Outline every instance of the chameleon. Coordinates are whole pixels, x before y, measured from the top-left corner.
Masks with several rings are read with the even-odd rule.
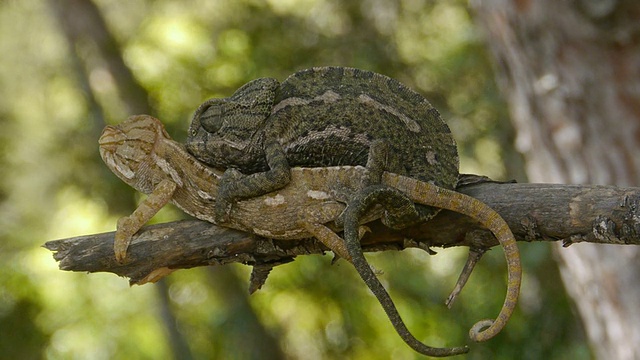
[[[315,167],[350,165],[366,166],[369,171],[365,185],[378,184],[384,171],[401,174],[450,190],[454,189],[460,179],[457,147],[449,128],[435,108],[422,96],[396,80],[370,71],[343,67],[316,67],[295,72],[281,83],[272,78],[261,78],[248,82],[227,98],[213,98],[202,103],[193,115],[186,144],[187,151],[206,164],[226,170],[219,186],[215,215],[220,225],[224,223],[233,204],[238,200],[259,196],[284,187],[290,180],[292,166]],[[382,218],[384,224],[396,230],[431,218],[440,210],[436,207],[419,205],[402,207],[388,207]],[[344,237],[351,257],[364,258],[357,238]],[[353,263],[364,281],[375,280],[364,276],[368,268],[366,261]],[[367,207],[371,200],[364,203],[348,202],[347,209],[353,206]],[[404,196],[396,192],[381,192],[397,198]],[[339,225],[345,219],[342,213],[336,220]]]
[[[214,204],[224,172],[203,164],[186,151],[183,145],[171,140],[160,121],[146,114],[131,117],[119,125],[105,127],[99,141],[101,157],[110,170],[126,183],[147,196],[133,213],[118,220],[114,244],[115,257],[122,261],[132,237],[150,218],[170,201],[187,213],[199,219],[215,223]],[[344,210],[353,193],[362,188],[369,189],[376,185],[365,186],[368,169],[360,166],[336,166],[319,168],[291,168],[291,183],[284,188],[261,197],[239,201],[230,212],[230,220],[225,226],[276,239],[298,239],[315,237],[341,257],[353,262],[341,238],[336,233],[340,228],[334,221]],[[506,223],[495,211],[476,199],[401,175],[383,172],[381,185],[397,189],[417,203],[456,211],[474,218],[490,230],[504,247],[509,267],[509,288],[505,302],[495,322],[488,320],[479,321],[470,331],[471,339],[478,341],[487,340],[486,334],[503,328],[514,309],[517,299],[521,270],[518,256],[511,256],[517,249],[514,238]],[[420,342],[407,330],[384,287],[378,281],[374,293],[382,293],[386,300],[381,302],[401,338],[415,350],[423,354],[433,356],[447,356],[467,352],[468,347],[432,348]],[[379,208],[368,212],[357,206],[352,208],[368,213],[346,212],[345,219],[347,236],[358,237],[354,220],[373,220],[383,216]],[[360,192],[363,204],[380,201],[374,197],[369,197],[366,192]],[[490,326],[488,330],[480,331],[483,326]]]
[[[290,180],[290,166],[317,167],[351,165],[366,165],[370,172],[368,183],[378,183],[383,170],[399,173],[452,190],[458,181],[458,157],[456,144],[448,127],[437,111],[425,98],[394,79],[369,71],[343,67],[317,67],[296,72],[281,83],[272,78],[260,78],[243,85],[229,98],[216,98],[203,102],[193,115],[186,143],[187,150],[201,161],[220,169],[228,169],[223,178],[216,203],[216,213],[220,223],[224,222],[233,203],[237,200],[261,195],[284,187]],[[385,224],[393,228],[401,228],[433,216],[438,209],[423,206],[416,208],[421,219],[385,216]]]

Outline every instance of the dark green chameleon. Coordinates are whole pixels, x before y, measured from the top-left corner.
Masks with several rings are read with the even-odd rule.
[[[235,172],[233,182],[223,183],[216,200],[218,219],[222,224],[227,218],[231,205],[237,200],[261,195],[283,187],[290,181],[290,166],[319,167],[346,165],[366,165],[372,173],[370,183],[378,183],[383,170],[405,175],[452,190],[458,181],[458,158],[456,145],[448,127],[441,118],[437,110],[422,96],[395,80],[373,72],[344,67],[322,67],[298,71],[280,84],[276,79],[262,78],[249,82],[236,91],[231,97],[208,100],[197,109],[193,117],[186,145],[188,151],[201,161],[218,168],[235,169],[247,175],[242,177]],[[438,210],[422,206],[419,210],[423,217],[431,217]],[[409,222],[389,225],[395,228],[407,227]]]
[[[197,109],[193,117],[186,145],[187,150],[201,161],[217,168],[227,169],[220,184],[216,205],[216,221],[223,224],[228,217],[231,206],[238,200],[259,196],[284,187],[290,180],[290,167],[320,167],[346,165],[363,165],[370,170],[368,185],[349,202],[346,210],[348,226],[355,228],[354,221],[371,203],[386,202],[387,213],[382,222],[393,228],[402,228],[434,216],[439,209],[414,204],[400,192],[377,184],[384,171],[398,173],[448,189],[454,189],[459,177],[457,148],[449,129],[436,110],[425,98],[393,79],[373,72],[343,67],[321,67],[298,71],[281,83],[271,78],[261,78],[245,84],[230,97],[208,100]],[[408,332],[387,292],[374,274],[364,257],[356,231],[345,229],[345,242],[357,271],[377,297],[403,340],[416,350],[426,355],[444,356],[467,352],[466,348],[432,348],[421,343]]]

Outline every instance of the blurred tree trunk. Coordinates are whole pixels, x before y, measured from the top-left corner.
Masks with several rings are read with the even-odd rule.
[[[80,60],[78,64],[83,65],[84,75],[83,83],[91,83],[90,79],[96,71],[104,70],[116,85],[121,100],[124,105],[124,111],[128,114],[151,114],[151,108],[147,91],[136,81],[130,69],[124,62],[120,48],[116,40],[108,28],[98,8],[92,1],[80,0],[49,0],[50,6],[62,31],[71,45],[71,49]]]
[[[536,1],[478,0],[472,2],[477,21],[487,36],[487,43],[494,57],[499,86],[508,100],[512,120],[517,133],[516,146],[525,156],[528,176],[531,182],[610,184],[637,187],[640,175],[640,105],[640,2],[631,0],[609,1],[564,1],[544,0]],[[566,289],[576,304],[586,330],[594,355],[602,359],[640,359],[640,251],[637,247],[579,244],[566,249],[555,247]]]
[[[89,103],[95,107],[101,107],[102,111],[91,109],[92,113],[108,113],[98,99],[91,85],[91,75],[98,71],[106,72],[115,84],[123,110],[127,115],[138,114],[153,114],[146,89],[137,81],[124,61],[120,47],[107,25],[99,9],[92,1],[82,0],[49,0],[50,7],[68,41],[73,63],[79,68],[76,72],[82,87],[86,91]],[[239,346],[222,350],[250,358],[273,359],[283,358],[278,342],[274,337],[260,322],[247,300],[248,292],[240,286],[238,277],[231,267],[224,267],[211,273],[212,284],[226,284],[226,286],[215,286],[223,302],[234,304],[233,311],[234,316],[226,324],[227,329],[243,329],[247,331],[220,331],[220,336],[227,342],[237,344],[247,344],[248,347]],[[188,342],[180,332],[170,303],[167,283],[161,283],[158,290],[161,306],[161,317],[166,328],[174,359],[193,359]],[[96,121],[96,140],[104,125],[101,116],[93,116]]]

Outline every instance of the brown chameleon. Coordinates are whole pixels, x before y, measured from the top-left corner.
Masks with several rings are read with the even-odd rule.
[[[314,236],[340,256],[349,261],[353,261],[343,242],[334,231],[338,229],[333,221],[343,212],[347,200],[357,193],[356,199],[366,206],[352,209],[365,209],[372,203],[381,203],[386,206],[412,206],[412,202],[455,211],[470,216],[492,231],[504,248],[509,267],[509,286],[504,305],[496,320],[482,320],[471,329],[470,336],[477,341],[487,340],[504,327],[514,308],[517,301],[521,272],[517,248],[513,236],[505,222],[495,211],[474,198],[410,178],[386,172],[382,176],[380,185],[365,186],[368,171],[363,167],[292,168],[292,183],[276,192],[257,198],[240,201],[231,210],[228,226],[277,239],[298,239]],[[213,221],[214,215],[213,205],[221,179],[221,172],[205,166],[185,151],[183,146],[171,140],[160,122],[152,116],[134,116],[117,126],[107,126],[100,139],[100,153],[107,166],[126,183],[138,190],[149,195],[132,214],[119,220],[114,245],[117,259],[124,260],[131,237],[158,211],[170,201],[191,215],[206,221]],[[467,352],[467,348],[433,348],[423,344],[410,334],[382,285],[372,289],[383,305],[394,326],[404,341],[417,351],[429,356],[447,356]],[[357,238],[358,219],[364,214],[347,211],[345,215],[345,235]],[[382,217],[380,209],[365,213],[365,219],[371,220]],[[479,332],[483,326],[491,326],[487,331]],[[402,202],[405,195],[410,199],[408,204]],[[403,196],[388,193],[399,190]],[[369,267],[368,276],[374,276]]]

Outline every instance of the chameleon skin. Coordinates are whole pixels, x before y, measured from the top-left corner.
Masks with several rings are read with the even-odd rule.
[[[149,218],[170,200],[188,214],[211,223],[215,217],[212,204],[216,197],[221,173],[200,163],[179,144],[171,140],[160,122],[153,117],[141,115],[132,117],[118,126],[107,126],[99,140],[101,156],[109,168],[126,183],[143,193],[158,194],[157,198],[162,200],[144,204],[131,215],[136,219]],[[360,167],[330,167],[326,168],[296,168],[292,170],[292,185],[269,196],[240,202],[232,213],[230,225],[238,229],[278,239],[297,239],[315,236],[342,257],[351,261],[361,255],[361,249],[352,256],[353,251],[340,246],[345,243],[328,226],[335,229],[331,223],[345,208],[344,203],[365,184],[366,170]],[[399,189],[414,202],[460,212],[478,220],[491,230],[505,248],[509,266],[509,285],[508,298],[496,322],[486,331],[480,333],[477,325],[472,328],[474,340],[483,341],[494,335],[503,327],[515,306],[521,275],[517,248],[510,230],[497,213],[476,199],[407,177],[384,172],[381,183]],[[123,260],[130,237],[145,223],[138,221],[119,221],[116,237],[127,243],[115,249],[125,249],[119,258]],[[403,339],[413,347],[424,346],[424,350],[445,354],[449,351],[460,351],[465,348],[444,349],[432,348],[418,342],[408,332],[401,322],[393,322]],[[345,230],[351,247],[360,247],[354,219],[360,220],[364,210],[351,214],[348,210],[346,218],[350,225]],[[399,317],[387,293],[374,276],[377,283],[371,286],[380,286],[390,301],[380,301],[387,312],[389,307]],[[367,202],[384,201],[377,198],[361,201],[362,195],[351,201],[368,208]],[[398,199],[389,196],[387,202],[396,201],[407,205],[405,196],[397,195]],[[367,214],[369,220],[379,218],[382,213]],[[412,209],[411,205],[403,206],[394,205],[398,209]],[[133,215],[137,212],[146,214],[141,217]],[[413,340],[407,341],[407,333]]]
[[[238,200],[262,195],[283,187],[290,181],[290,168],[295,166],[316,167],[351,165],[367,166],[371,173],[369,182],[377,183],[383,171],[399,173],[452,190],[458,181],[458,158],[456,145],[448,127],[437,111],[424,97],[391,78],[368,71],[339,67],[321,67],[302,70],[292,75],[280,84],[275,79],[263,78],[247,83],[228,98],[208,100],[197,109],[192,120],[186,145],[187,150],[201,161],[216,168],[226,169],[232,168],[249,175],[241,177],[236,174],[223,178],[219,192],[216,212],[221,223],[226,219],[231,205]],[[422,206],[419,210],[422,220],[432,217],[438,209]],[[395,228],[406,227],[419,219],[405,219],[404,223],[389,225]]]
[[[144,218],[149,218],[167,203],[172,202],[189,215],[208,222],[215,223],[214,208],[222,172],[204,165],[185,150],[183,146],[170,138],[159,120],[147,115],[136,115],[115,126],[106,126],[99,140],[101,157],[109,169],[128,185],[145,194],[159,193],[158,197],[165,201],[154,201],[143,205],[139,212],[144,213]],[[331,168],[297,169],[292,170],[292,178],[304,191],[296,187],[290,187],[255,201],[240,202],[232,213],[231,222],[223,225],[240,230],[275,239],[301,239],[311,237],[309,233],[297,223],[300,221],[323,224],[329,223],[344,210],[344,204],[333,198],[342,197],[361,186],[362,181],[359,176]],[[121,220],[122,225],[129,228],[121,239],[128,241],[144,222]],[[359,173],[364,169],[352,169]],[[172,182],[176,186],[166,186]],[[369,220],[377,218],[373,215]],[[124,250],[120,256],[124,258]]]

